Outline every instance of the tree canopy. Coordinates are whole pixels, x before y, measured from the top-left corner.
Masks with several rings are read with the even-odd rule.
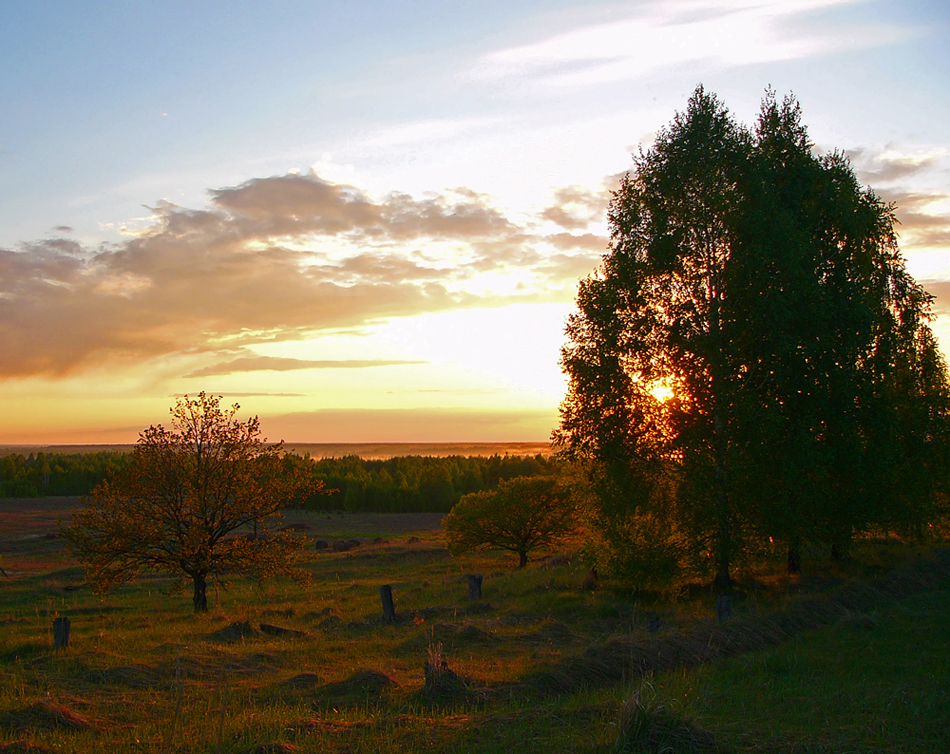
[[[470,493],[464,496],[443,521],[448,549],[453,556],[484,547],[503,549],[519,555],[519,567],[525,567],[532,550],[546,548],[562,540],[577,529],[577,504],[570,490],[552,477],[520,477],[500,482],[496,490]]]
[[[87,571],[87,578],[98,592],[131,580],[144,568],[192,580],[194,611],[207,611],[207,580],[240,573],[262,579],[282,573],[304,581],[308,575],[293,563],[303,541],[273,529],[282,508],[299,495],[312,491],[312,484],[281,465],[282,444],[268,444],[261,436],[257,416],[241,422],[235,418],[239,405],[222,410],[219,398],[201,393],[195,399],[181,398],[172,409],[172,429],[154,425],[142,432],[127,468],[94,489],[63,534]]]
[[[933,513],[942,466],[948,395],[946,370],[929,327],[930,297],[907,273],[897,246],[893,208],[858,183],[844,155],[815,155],[794,98],[780,102],[768,91],[754,129],[738,124],[717,97],[700,87],[648,151],[640,153],[609,204],[610,248],[597,272],[581,283],[561,359],[570,382],[555,440],[567,454],[596,460],[611,480],[611,509],[617,517],[645,516],[661,507],[677,538],[688,532],[694,556],[711,555],[718,585],[727,587],[734,558],[752,537],[775,537],[787,543],[790,569],[798,567],[801,538],[821,539],[842,548],[854,532],[879,522],[917,524]],[[920,478],[914,505],[902,489],[902,479],[912,469]]]

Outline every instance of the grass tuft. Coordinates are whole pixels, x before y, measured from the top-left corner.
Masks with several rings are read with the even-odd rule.
[[[622,704],[617,723],[617,736],[613,750],[619,754],[725,754],[726,750],[721,747],[713,734],[701,728],[692,721],[686,718],[675,701],[660,702],[651,683],[643,683],[636,692]]]

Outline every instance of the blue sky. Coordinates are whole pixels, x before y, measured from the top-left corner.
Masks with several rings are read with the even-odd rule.
[[[950,303],[950,13],[946,2],[708,0],[675,2],[538,2],[61,3],[7,4],[0,13],[0,263],[4,272],[0,299],[0,370],[9,404],[0,421],[0,442],[132,441],[141,427],[163,419],[172,396],[204,389],[237,398],[276,436],[292,441],[543,440],[554,426],[564,385],[557,366],[558,349],[578,278],[592,271],[605,247],[604,206],[613,181],[702,82],[744,122],[752,122],[766,86],[797,95],[817,148],[847,150],[860,178],[897,206],[909,269],[937,295],[937,312]]]

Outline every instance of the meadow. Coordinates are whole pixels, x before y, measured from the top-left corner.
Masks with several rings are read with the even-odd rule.
[[[261,586],[238,579],[211,593],[211,610],[194,616],[189,595],[164,576],[151,575],[100,598],[85,586],[83,573],[62,549],[57,520],[67,520],[75,498],[0,501],[0,705],[0,752],[356,752],[930,752],[950,750],[950,555],[945,548],[920,549],[890,541],[863,541],[850,561],[834,564],[808,553],[803,577],[784,577],[778,568],[743,575],[731,617],[719,623],[714,615],[715,593],[688,584],[664,594],[638,593],[592,582],[574,546],[533,558],[526,569],[515,569],[512,557],[494,551],[452,559],[445,550],[439,514],[348,514],[289,510],[286,519],[315,541],[359,540],[359,547],[345,552],[310,547],[304,563],[314,578],[307,588],[277,579]],[[51,624],[60,615],[72,621],[69,648],[54,650]],[[383,622],[379,587],[392,586],[398,620]],[[482,600],[469,600],[467,573],[484,575]]]

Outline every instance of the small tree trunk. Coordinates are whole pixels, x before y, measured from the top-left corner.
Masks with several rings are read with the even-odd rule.
[[[396,621],[396,617],[393,597],[391,585],[384,585],[380,587],[380,594],[383,611],[383,620],[388,623],[392,623]]]
[[[194,590],[193,602],[195,613],[203,612],[207,612],[208,608],[207,597],[207,589],[206,574],[193,574]]]
[[[787,554],[787,573],[790,575],[796,575],[801,573],[801,539],[798,537],[793,537],[789,542]]]
[[[523,551],[518,551],[519,559],[519,563],[518,568],[524,568],[528,561],[528,557],[527,552]]]

